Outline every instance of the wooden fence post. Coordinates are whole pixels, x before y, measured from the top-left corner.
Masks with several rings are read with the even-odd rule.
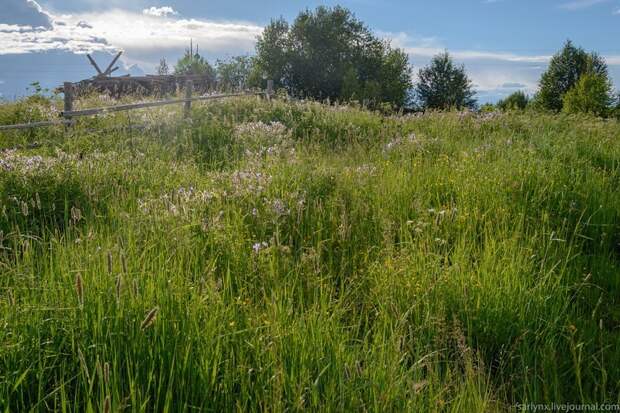
[[[74,93],[73,84],[70,82],[64,82],[63,90],[64,94],[64,113],[73,111],[73,107]],[[64,114],[64,118],[67,120],[71,120],[71,116]]]
[[[185,95],[184,116],[186,118],[190,118],[191,116],[191,100],[193,91],[193,84],[192,80],[187,80],[185,86]]]
[[[272,80],[268,80],[267,83],[267,93],[266,91],[267,100],[270,101],[274,92],[274,81]]]

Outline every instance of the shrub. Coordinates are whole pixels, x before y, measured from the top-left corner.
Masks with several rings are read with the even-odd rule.
[[[516,110],[524,110],[528,105],[530,100],[529,96],[522,91],[517,91],[508,96],[507,98],[500,101],[497,105],[498,108],[503,111]]]
[[[609,113],[612,102],[611,93],[611,84],[604,76],[593,73],[589,73],[582,76],[578,82],[563,98],[563,111],[567,113],[586,113],[598,116],[605,116]]]
[[[496,111],[498,106],[491,103],[486,103],[482,105],[481,105],[480,109],[479,109],[481,113],[491,113]]]

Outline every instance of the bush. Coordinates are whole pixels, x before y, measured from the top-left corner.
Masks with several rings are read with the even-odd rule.
[[[498,106],[495,105],[491,103],[486,103],[482,105],[481,106],[479,110],[482,113],[491,113],[496,111],[498,107]]]
[[[506,98],[498,102],[497,106],[500,110],[504,111],[517,110],[524,110],[528,105],[530,100],[529,96],[522,91],[518,91],[513,93]]]
[[[611,85],[607,78],[598,74],[590,73],[582,76],[578,82],[563,98],[563,111],[566,113],[586,113],[598,116],[606,116],[610,111],[610,107],[612,103],[611,92]]]

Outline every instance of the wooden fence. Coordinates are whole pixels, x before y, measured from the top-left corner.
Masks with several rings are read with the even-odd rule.
[[[64,82],[64,110],[59,114],[62,119],[28,123],[8,125],[0,125],[0,131],[5,130],[11,130],[26,129],[58,125],[71,125],[77,117],[91,116],[101,114],[162,106],[184,103],[184,117],[189,118],[191,114],[191,103],[195,101],[201,101],[221,99],[230,97],[249,96],[265,96],[269,101],[274,95],[273,81],[268,81],[266,91],[256,92],[246,92],[240,93],[193,96],[193,83],[190,79],[185,86],[185,97],[181,99],[174,99],[159,101],[118,105],[100,108],[95,108],[80,110],[74,110],[73,106],[74,102],[74,91],[73,84],[69,82]]]

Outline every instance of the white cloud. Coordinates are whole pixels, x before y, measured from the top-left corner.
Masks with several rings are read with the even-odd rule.
[[[616,10],[612,13],[615,15],[620,15],[620,8]]]
[[[163,6],[165,7],[152,7],[145,9],[141,12],[145,15],[157,17],[162,17],[175,16],[179,14],[178,12],[173,9],[174,8],[167,6]]]
[[[412,37],[405,33],[397,33],[379,32],[380,36],[391,40],[392,44],[397,47],[404,49],[409,54],[424,57],[432,57],[447,50],[438,41],[435,37],[422,38]],[[547,55],[521,55],[505,52],[474,50],[451,50],[450,54],[457,59],[462,60],[489,60],[518,63],[546,63],[550,60],[551,56]]]
[[[563,9],[572,11],[577,10],[588,8],[596,5],[608,2],[610,0],[572,0],[574,1],[567,2],[560,5],[559,7]]]
[[[86,53],[98,50],[103,51],[113,49],[106,40],[98,36],[89,29],[77,25],[54,25],[53,29],[48,30],[43,28],[34,29],[28,26],[23,26],[0,24],[0,44],[2,44],[2,49],[0,49],[0,55],[7,54],[17,54],[63,50],[78,53]]]
[[[608,66],[620,66],[620,55],[606,55],[608,56],[603,56]]]
[[[246,53],[253,50],[256,38],[263,31],[262,27],[252,23],[236,22],[214,21],[173,16],[174,10],[168,7],[145,9],[144,13],[116,9],[100,12],[83,13],[71,15],[49,15],[52,22],[50,28],[36,28],[14,24],[0,24],[0,54],[16,54],[63,50],[68,52],[81,53],[104,51],[125,50],[124,58],[126,62],[140,65],[149,69],[157,65],[161,57],[173,54],[180,55],[191,40],[198,45],[202,54]]]

